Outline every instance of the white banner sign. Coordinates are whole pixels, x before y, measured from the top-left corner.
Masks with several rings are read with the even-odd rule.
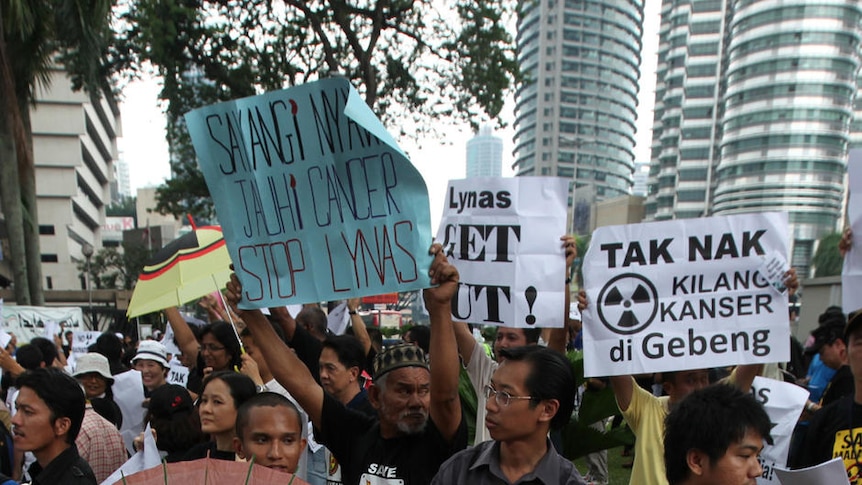
[[[715,367],[729,365],[788,361],[789,355],[788,298],[778,288],[782,272],[773,269],[786,266],[788,224],[787,213],[763,213],[734,216],[679,220],[598,228],[593,234],[583,267],[588,306],[584,314],[585,376],[608,376]],[[775,275],[776,279],[770,280],[763,273]]]
[[[452,308],[454,320],[487,325],[499,325],[515,327],[559,327],[563,325],[564,308],[565,256],[560,237],[565,235],[569,179],[542,177],[495,178],[489,177],[450,181],[442,219],[435,239],[443,245],[447,255],[460,272],[460,287]]]
[[[45,322],[55,322],[60,325],[66,330],[79,331],[84,329],[82,308],[78,307],[43,307],[3,305],[0,309],[3,330],[16,335],[20,345],[31,340],[36,337],[45,337]]]
[[[851,248],[844,258],[842,273],[842,306],[847,314],[862,308],[862,291],[858,291],[862,286],[862,149],[852,149],[850,153],[848,166],[849,184],[849,191],[847,215],[853,235]]]
[[[757,479],[758,484],[781,484],[775,474],[776,468],[782,468],[786,466],[790,443],[792,433],[809,395],[808,390],[796,385],[762,377],[756,377],[752,385],[751,391],[757,401],[761,403],[769,416],[773,426],[770,433],[773,440],[773,445],[766,444],[759,458],[763,471],[761,477]]]

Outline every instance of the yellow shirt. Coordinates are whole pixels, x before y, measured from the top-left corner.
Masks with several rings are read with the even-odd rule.
[[[668,412],[668,396],[656,397],[639,386],[632,377],[633,392],[629,407],[621,413],[636,436],[635,449],[635,457],[630,480],[630,485],[668,485],[665,471],[663,438],[665,426],[664,422]]]

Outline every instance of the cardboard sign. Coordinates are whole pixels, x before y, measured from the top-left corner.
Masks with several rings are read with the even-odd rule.
[[[543,177],[496,178],[489,177],[449,181],[447,199],[436,240],[442,244],[447,256],[460,272],[459,292],[453,303],[453,319],[472,323],[526,328],[535,327],[562,327],[565,308],[565,253],[560,240],[566,229],[568,179]]]
[[[786,261],[789,231],[786,213],[762,213],[734,216],[679,220],[598,228],[594,233],[583,266],[588,306],[583,314],[585,372],[587,376],[621,375],[716,367],[727,365],[789,361],[789,327],[787,317],[788,295],[778,289],[780,281],[772,281],[758,271],[766,261],[769,267],[777,266],[772,260],[779,255]]]
[[[17,336],[19,343],[28,342],[36,337],[45,337],[45,322],[58,322],[65,330],[80,331],[86,328],[83,323],[83,313],[81,307],[42,307],[7,305],[1,305],[0,310],[2,327],[6,332],[13,333]],[[49,338],[53,340],[53,335]]]
[[[842,271],[842,306],[847,314],[862,308],[862,294],[859,290],[862,286],[862,149],[852,149],[850,153],[848,166],[849,184],[849,193],[847,211],[847,215],[853,235],[851,248],[845,256]]]
[[[796,385],[762,377],[756,377],[752,385],[751,391],[755,398],[763,405],[773,424],[770,434],[773,440],[773,445],[765,444],[759,458],[763,471],[761,477],[757,479],[758,484],[780,484],[778,478],[775,473],[778,468],[784,468],[786,464],[792,433],[809,395],[808,390]]]
[[[332,78],[262,95],[209,106],[185,115],[201,168],[213,198],[229,251],[244,292],[240,308],[259,308],[419,289],[431,286],[427,271],[432,260],[427,250],[431,242],[429,200],[424,180],[351,85],[344,79]]]

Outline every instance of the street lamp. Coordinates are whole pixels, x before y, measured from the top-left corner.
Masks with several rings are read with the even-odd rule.
[[[88,308],[91,319],[91,325],[94,330],[96,329],[93,309],[91,279],[91,259],[94,253],[94,247],[88,243],[84,243],[81,248],[82,255],[86,258],[86,287],[88,294]]]

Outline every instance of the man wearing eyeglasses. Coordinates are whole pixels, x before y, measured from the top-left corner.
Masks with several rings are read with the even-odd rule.
[[[562,428],[568,420],[573,410],[576,389],[574,376],[568,360],[558,352],[538,346],[526,346],[500,350],[504,358],[484,390],[486,415],[485,422],[492,439],[458,453],[445,462],[431,484],[468,483],[472,484],[525,483],[585,484],[583,479],[571,462],[558,454],[547,437],[549,430]]]

